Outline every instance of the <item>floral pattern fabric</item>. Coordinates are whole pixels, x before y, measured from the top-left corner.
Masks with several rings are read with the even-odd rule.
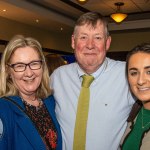
[[[42,103],[43,104],[37,107],[31,105],[24,101],[24,105],[25,105],[26,112],[34,124],[42,138],[46,146],[47,150],[56,150],[57,142],[57,133],[55,127],[48,111],[45,105]]]

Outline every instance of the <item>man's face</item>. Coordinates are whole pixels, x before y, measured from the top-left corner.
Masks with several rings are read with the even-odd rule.
[[[107,37],[106,35],[106,31],[105,30],[104,25],[99,22],[98,22],[95,28],[94,28],[90,25],[77,26],[75,33],[72,37],[72,47],[75,51],[75,55],[78,62],[80,66],[86,73],[90,74],[96,71],[100,66],[103,62],[105,58],[106,54],[106,52],[109,48],[111,41],[111,37]]]

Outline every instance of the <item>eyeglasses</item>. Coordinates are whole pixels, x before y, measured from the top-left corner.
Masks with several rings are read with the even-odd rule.
[[[33,61],[27,64],[23,63],[9,64],[7,65],[12,68],[13,68],[15,72],[21,72],[25,71],[27,66],[30,66],[28,67],[32,70],[37,70],[41,68],[42,64],[42,60],[37,60],[39,61]]]

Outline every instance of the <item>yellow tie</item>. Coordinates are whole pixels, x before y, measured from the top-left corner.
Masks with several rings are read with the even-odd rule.
[[[85,150],[86,138],[86,131],[88,115],[89,103],[90,96],[90,92],[89,87],[92,82],[94,79],[94,77],[90,75],[83,75],[82,78],[83,78],[81,92],[80,90],[80,95],[79,97],[77,110],[76,119],[74,134],[74,137],[73,150]]]

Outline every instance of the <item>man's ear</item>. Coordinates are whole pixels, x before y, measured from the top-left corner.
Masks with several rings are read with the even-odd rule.
[[[106,51],[108,51],[110,47],[111,41],[111,36],[108,36],[106,42]]]
[[[74,50],[75,48],[75,37],[76,36],[72,35],[71,40],[71,45]]]

